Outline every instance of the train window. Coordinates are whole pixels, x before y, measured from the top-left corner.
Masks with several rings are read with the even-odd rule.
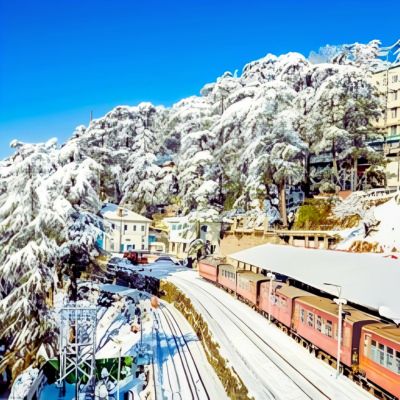
[[[394,353],[392,348],[388,347],[386,349],[386,364],[387,368],[392,369],[394,369],[393,354]]]
[[[328,337],[332,337],[332,321],[328,320],[327,320],[324,327],[324,332]]]
[[[396,361],[395,372],[398,374],[400,374],[400,352],[396,351]]]
[[[370,358],[375,361],[377,361],[377,344],[375,340],[372,340],[371,343],[371,353]]]
[[[305,311],[306,310],[302,309],[300,311],[300,318],[303,325],[305,322]]]
[[[315,328],[314,327],[314,314],[310,312],[308,312],[307,315],[307,322],[308,326]]]
[[[378,360],[381,365],[385,365],[385,346],[381,344],[378,344],[378,355],[379,359]]]
[[[321,332],[322,330],[322,320],[321,316],[317,316],[316,321],[316,327],[317,331]]]

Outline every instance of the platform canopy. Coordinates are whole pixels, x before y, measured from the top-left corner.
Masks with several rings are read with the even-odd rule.
[[[353,303],[378,311],[381,316],[391,319],[396,323],[400,323],[400,259],[392,255],[365,253],[353,253],[345,251],[323,250],[297,247],[282,245],[264,244],[229,255],[230,258],[269,271],[285,275],[335,296],[339,296],[339,287],[341,291],[340,296]]]

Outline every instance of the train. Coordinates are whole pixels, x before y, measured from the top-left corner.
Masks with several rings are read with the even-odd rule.
[[[338,324],[338,305],[331,299],[316,291],[312,292],[293,285],[287,277],[280,276],[272,281],[267,275],[247,270],[239,269],[218,259],[209,257],[198,261],[198,273],[203,278],[231,293],[260,313],[269,318],[281,329],[320,358],[337,368]],[[367,311],[345,304],[342,310],[342,334],[340,368],[344,374],[372,393],[377,397],[386,400],[400,400],[400,327],[392,323],[385,321]]]

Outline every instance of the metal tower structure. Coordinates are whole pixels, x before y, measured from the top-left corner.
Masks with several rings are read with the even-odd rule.
[[[59,343],[60,367],[58,384],[61,388],[66,377],[73,372],[76,378],[76,398],[78,398],[79,388],[82,378],[86,377],[85,381],[90,385],[94,385],[95,373],[96,335],[97,315],[97,307],[87,302],[72,302],[64,305],[60,310],[60,330]]]

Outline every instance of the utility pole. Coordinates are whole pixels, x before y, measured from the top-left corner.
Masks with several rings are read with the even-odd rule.
[[[122,227],[123,221],[122,216],[123,218],[123,212],[122,208],[119,208],[118,210],[118,214],[120,218],[120,222],[119,239],[119,252],[122,252]]]
[[[341,347],[342,337],[343,312],[343,305],[347,305],[347,300],[341,297],[342,286],[340,285],[335,284],[331,283],[323,283],[325,284],[323,285],[336,287],[338,291],[338,297],[334,299],[334,303],[338,304],[338,321],[337,344],[337,359],[336,374],[336,378],[338,378],[340,374]]]
[[[272,295],[273,283],[276,278],[276,275],[271,272],[268,272],[267,275],[268,278],[270,278],[269,287],[269,293],[268,312],[268,319],[269,323],[271,323],[271,319],[272,301]]]

